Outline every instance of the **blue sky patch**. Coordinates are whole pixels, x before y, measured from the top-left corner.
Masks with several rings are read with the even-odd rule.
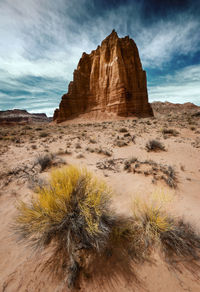
[[[200,105],[200,40],[199,36],[200,26],[200,2],[196,0],[182,0],[166,1],[146,0],[141,1],[133,0],[100,0],[75,0],[71,1],[61,0],[56,1],[32,0],[27,1],[15,0],[5,0],[0,2],[1,17],[0,22],[0,110],[15,108],[23,108],[30,111],[45,112],[52,116],[54,109],[58,106],[62,95],[68,90],[68,84],[73,78],[73,73],[83,52],[89,53],[96,48],[107,35],[111,33],[113,27],[118,33],[119,37],[129,36],[134,39],[138,47],[143,67],[147,73],[149,100],[152,101],[156,100],[176,102],[192,102]]]

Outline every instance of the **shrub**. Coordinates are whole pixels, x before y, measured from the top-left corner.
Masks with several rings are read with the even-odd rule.
[[[56,245],[56,250],[63,250],[63,254],[68,253],[70,259],[69,274],[68,282],[69,286],[74,286],[79,272],[78,252],[83,249],[99,252],[106,246],[112,227],[114,221],[112,213],[109,209],[108,205],[110,200],[111,190],[101,181],[97,179],[89,172],[84,168],[78,168],[69,166],[62,169],[54,170],[51,174],[51,178],[48,186],[38,188],[37,193],[37,197],[32,199],[29,205],[19,201],[18,208],[18,215],[16,219],[16,230],[21,234],[22,238],[28,240],[38,247],[43,247],[48,246],[53,240]]]
[[[85,156],[81,153],[79,153],[76,157],[76,158],[81,159],[81,158],[85,158]]]
[[[125,128],[120,128],[119,131],[121,133],[125,133],[129,131]]]
[[[162,167],[162,169],[163,173],[167,176],[163,176],[164,181],[172,188],[176,188],[177,184],[177,176],[176,172],[172,166],[167,166],[169,167]]]
[[[113,156],[112,155],[112,152],[110,150],[104,149],[100,149],[103,151],[99,152],[109,157]]]
[[[94,138],[90,138],[89,142],[93,144],[97,143],[97,142]]]
[[[90,147],[86,147],[86,149],[85,150],[90,152],[92,153],[96,152],[94,151],[96,150]]]
[[[76,143],[75,147],[76,149],[80,149],[81,148],[81,144],[80,143]]]
[[[66,154],[64,150],[61,148],[59,148],[59,149],[56,154],[56,155],[60,155],[61,156]]]
[[[142,236],[143,236],[147,246],[151,245],[157,241],[158,241],[161,232],[168,230],[170,228],[170,224],[167,215],[162,211],[161,210],[161,206],[157,205],[155,202],[149,203],[138,200],[135,204],[134,209],[133,207],[134,218],[137,223],[142,226],[142,232],[141,230]]]
[[[102,267],[110,265],[110,269],[105,269],[107,274],[103,273],[103,280],[110,277],[109,285],[112,280],[116,281],[116,275],[121,272],[121,276],[133,270],[132,262],[140,263],[148,259],[155,246],[161,248],[168,264],[176,269],[180,262],[184,264],[187,259],[186,268],[191,271],[191,261],[195,262],[197,269],[198,265],[200,246],[200,237],[189,224],[185,223],[181,220],[176,220],[167,214],[162,204],[171,201],[170,195],[155,193],[152,201],[137,199],[133,205],[133,213],[132,217],[118,216],[109,208],[111,191],[103,181],[99,180],[84,168],[69,166],[61,169],[53,170],[49,183],[37,188],[37,192],[30,203],[18,202],[18,213],[15,223],[15,229],[22,239],[27,240],[38,248],[43,248],[51,245],[54,252],[46,264],[53,266],[56,273],[60,268],[65,276],[65,269],[68,273],[68,287],[74,287],[77,282],[81,269],[86,267],[91,271],[92,266],[96,277],[102,272]]]
[[[141,161],[134,157],[133,158],[129,158],[129,159],[124,161],[124,170],[135,173],[142,173],[146,176],[151,175],[154,177],[154,183],[157,179],[160,180],[164,180],[167,185],[172,188],[176,188],[177,186],[178,181],[177,174],[176,170],[171,166],[159,164],[152,160],[149,160]]]
[[[127,146],[129,144],[127,142],[121,139],[120,141],[120,139],[116,139],[114,143],[116,146],[121,147]]]
[[[39,136],[39,137],[44,138],[42,137],[47,137],[49,134],[46,132],[41,132]]]
[[[131,157],[133,158],[128,158],[130,159],[125,160],[124,165],[124,170],[130,170],[131,164],[136,162],[139,160],[135,157]]]
[[[125,133],[124,135],[125,139],[127,137],[131,137],[130,133]]]
[[[200,236],[197,234],[195,232],[191,225],[188,223],[186,223],[181,219],[177,221],[171,218],[170,222],[171,226],[168,230],[164,230],[160,235],[160,240],[162,244],[162,248],[164,252],[166,257],[169,259],[178,258],[184,260],[198,260],[200,259],[199,255],[200,243]]]
[[[147,145],[145,147],[147,151],[165,151],[165,147],[160,141],[156,140],[150,140],[145,144]]]
[[[179,132],[177,130],[169,128],[166,128],[162,129],[162,134],[165,135],[178,136]]]
[[[23,130],[31,130],[33,128],[27,125],[23,127]]]
[[[70,150],[66,149],[64,153],[67,155],[71,155],[72,153]]]
[[[37,163],[40,165],[41,169],[41,171],[45,171],[44,170],[52,165],[52,163],[54,156],[53,154],[42,154],[38,156],[36,160],[36,164]]]
[[[86,151],[88,151],[92,153],[96,153],[105,155],[106,156],[111,157],[112,155],[112,151],[111,151],[107,149],[102,149],[101,147],[97,148],[94,148],[86,147]]]
[[[103,154],[104,155],[110,157],[112,156],[112,152],[111,151],[107,149],[102,149],[100,146],[99,148],[95,148],[94,151],[95,152],[99,154]]]
[[[196,127],[192,126],[189,128],[193,131],[196,130]]]
[[[199,255],[200,247],[200,237],[194,230],[190,224],[186,223],[181,219],[176,220],[167,214],[164,208],[164,201],[170,198],[161,193],[162,197],[154,196],[152,202],[146,202],[139,200],[137,200],[133,207],[133,213],[134,223],[140,226],[141,237],[146,245],[150,247],[156,243],[160,245],[162,250],[164,253],[167,260],[168,264],[172,265],[177,264],[181,261],[185,262],[186,261],[190,262],[200,259]],[[187,266],[185,267],[189,269],[191,267]]]
[[[200,117],[200,112],[195,112],[197,113],[192,114],[192,117]]]

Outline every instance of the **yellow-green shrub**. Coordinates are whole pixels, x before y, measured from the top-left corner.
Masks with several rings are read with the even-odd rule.
[[[36,194],[28,205],[21,201],[18,205],[18,214],[15,227],[17,232],[21,234],[22,238],[30,240],[30,242],[40,247],[48,245],[53,240],[58,250],[64,250],[63,254],[67,251],[71,259],[71,271],[78,273],[76,257],[77,251],[81,249],[93,250],[98,252],[105,247],[111,232],[114,220],[113,215],[109,208],[109,204],[111,193],[110,188],[102,181],[97,178],[84,168],[80,168],[72,166],[62,168],[52,171],[49,183],[47,186],[37,188]],[[72,286],[74,281],[70,280]]]
[[[194,260],[199,259],[200,241],[200,237],[194,230],[190,224],[186,223],[181,219],[175,218],[167,214],[165,204],[171,201],[171,196],[162,192],[154,192],[151,200],[146,200],[136,199],[133,205],[133,228],[134,230],[138,229],[140,233],[136,234],[140,238],[140,242],[144,242],[147,247],[151,248],[156,243],[158,243],[168,260],[168,262],[173,262],[175,258],[187,260]]]
[[[152,195],[150,199],[146,199],[136,198],[133,203],[132,207],[134,222],[141,226],[141,231],[147,244],[151,244],[151,243],[159,240],[160,234],[161,232],[165,232],[171,228],[171,223],[168,215],[165,210],[165,203],[171,199],[169,194],[165,195],[162,191],[160,192],[155,191]]]
[[[139,199],[134,201],[133,208],[133,215],[129,217],[117,215],[109,209],[111,190],[103,181],[98,179],[91,173],[84,168],[80,168],[72,166],[62,168],[52,171],[48,185],[36,189],[35,195],[28,204],[21,201],[17,206],[18,210],[15,227],[16,231],[20,233],[23,239],[27,240],[39,247],[43,247],[48,245],[52,242],[55,248],[55,253],[51,262],[57,267],[56,261],[64,269],[69,265],[68,274],[68,286],[73,287],[78,277],[81,264],[80,256],[79,252],[86,251],[91,253],[90,259],[96,257],[99,252],[101,257],[108,262],[108,255],[121,255],[130,269],[132,261],[139,262],[144,261],[151,252],[152,247],[158,242],[167,258],[190,259],[197,260],[200,247],[200,236],[194,232],[191,226],[180,220],[176,220],[167,215],[164,206],[166,202],[170,201],[170,196],[161,192],[160,194],[154,193],[153,200],[146,201]],[[65,263],[69,260],[69,264]]]
[[[18,208],[19,213],[16,220],[18,231],[20,231],[25,238],[30,237],[32,240],[32,235],[35,235],[34,239],[38,244],[42,243],[43,244],[49,243],[54,236],[59,238],[59,231],[64,229],[69,231],[68,238],[72,240],[78,237],[77,240],[82,242],[90,246],[92,245],[100,249],[100,243],[98,243],[98,236],[106,237],[109,232],[108,228],[106,225],[111,218],[111,214],[108,208],[108,203],[110,199],[111,191],[104,182],[96,178],[84,168],[79,168],[71,166],[56,170],[52,171],[49,185],[38,188],[36,197],[32,198],[30,205],[19,201]],[[77,226],[73,231],[73,224]],[[103,243],[102,237],[100,242]]]

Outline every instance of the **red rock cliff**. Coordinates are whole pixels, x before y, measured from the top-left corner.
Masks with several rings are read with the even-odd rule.
[[[82,57],[79,62],[76,70],[74,71],[73,82],[69,82],[68,93],[63,95],[59,108],[54,111],[54,120],[60,122],[77,117],[81,114],[87,113],[92,116],[100,117],[105,114],[114,113],[119,116],[132,116],[136,115],[145,116],[149,116],[153,115],[151,107],[148,102],[148,98],[146,78],[146,73],[142,68],[140,59],[137,47],[134,41],[127,36],[120,39],[114,29],[111,34],[105,39],[97,49],[89,54],[83,53]]]

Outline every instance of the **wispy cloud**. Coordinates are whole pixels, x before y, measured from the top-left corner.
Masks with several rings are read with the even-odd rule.
[[[182,15],[181,19],[178,17],[174,19],[165,21],[161,20],[155,24],[148,28],[143,29],[140,36],[138,38],[138,46],[141,47],[141,56],[143,60],[144,65],[152,68],[156,67],[161,68],[164,66],[168,65],[168,62],[171,62],[173,58],[182,55],[191,55],[195,53],[200,50],[199,46],[200,42],[197,32],[200,28],[200,21],[195,20],[187,15]]]
[[[56,77],[52,78],[46,77],[25,76],[15,77],[9,75],[6,71],[0,70],[0,78],[1,82],[0,91],[0,110],[7,109],[13,109],[15,108],[26,109],[31,112],[46,112],[48,116],[52,116],[55,108],[59,106],[60,98],[67,90],[68,82]]]
[[[178,60],[187,56],[188,59],[199,52],[200,39],[199,41],[200,18],[194,17],[191,10],[170,14],[164,18],[155,15],[152,21],[146,22],[143,16],[144,1],[123,1],[117,5],[111,7],[105,2],[104,6],[97,6],[98,1],[76,0],[71,1],[59,0],[14,0],[2,0],[0,4],[1,17],[0,22],[0,108],[19,107],[41,111],[47,110],[46,100],[49,100],[48,113],[52,114],[54,108],[59,104],[62,93],[67,91],[67,84],[73,77],[73,71],[76,67],[83,51],[89,52],[97,47],[106,36],[115,28],[121,37],[128,34],[137,42],[144,68],[149,72],[152,68],[159,69],[163,79],[158,76],[147,76],[150,80],[154,79],[154,83],[150,82],[149,93],[151,99],[171,98],[173,102],[181,97],[186,98],[186,92],[191,101],[196,102],[199,88],[194,78],[198,78],[196,71],[198,67],[194,68],[188,67],[175,73],[174,58]],[[182,78],[188,78],[185,83],[179,76],[185,74]],[[192,85],[195,81],[196,92]]]
[[[189,66],[177,71],[173,75],[168,75],[161,81],[159,85],[153,86],[149,86],[149,91],[150,101],[158,100],[175,102],[177,103],[192,102],[200,106],[200,64],[198,65]]]

